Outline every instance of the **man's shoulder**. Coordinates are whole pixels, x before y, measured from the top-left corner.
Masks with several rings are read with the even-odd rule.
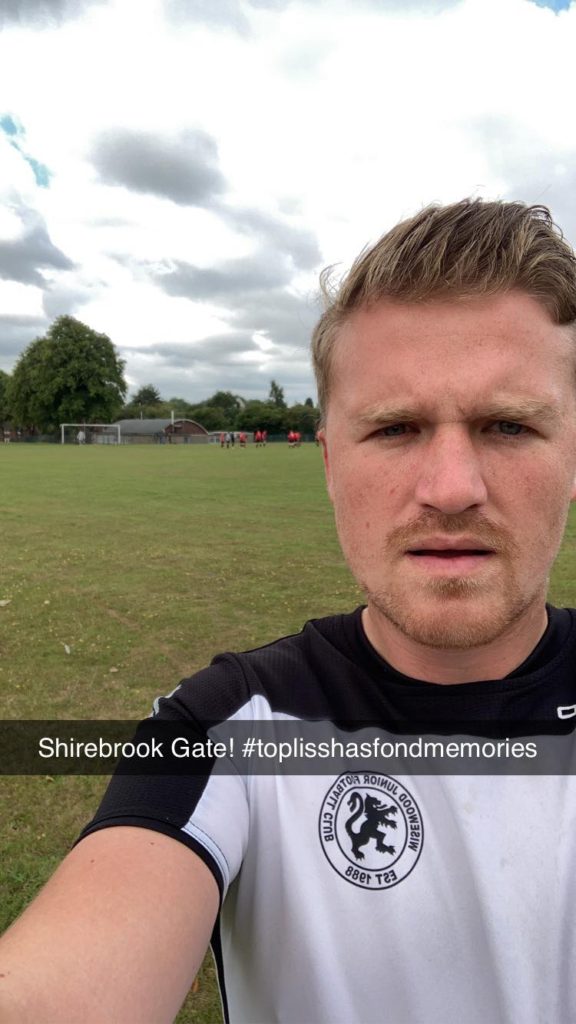
[[[336,643],[352,629],[361,612],[361,607],[351,612],[308,619],[301,629],[296,632],[287,634],[261,645],[238,652],[226,652],[216,656],[211,664],[216,664],[223,658],[231,658],[243,663],[256,665],[262,662],[266,663],[271,659],[288,659],[292,657],[305,656],[318,646]]]
[[[260,718],[265,706],[270,710],[300,717],[319,713],[326,682],[340,675],[351,662],[346,652],[360,609],[353,612],[309,620],[300,631],[283,636],[265,644],[239,652],[223,652],[217,655],[209,666],[184,679],[172,693],[155,701],[155,712],[162,717],[177,717],[191,715],[217,722],[236,717],[249,703]]]

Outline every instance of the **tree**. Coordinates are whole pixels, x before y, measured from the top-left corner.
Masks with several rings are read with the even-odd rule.
[[[230,420],[235,420],[244,403],[243,399],[229,391],[218,391],[212,396],[204,401],[204,405],[222,410]]]
[[[244,406],[244,399],[228,391],[218,391],[211,396],[198,404],[189,406],[190,418],[196,420],[208,430],[236,430],[238,426],[238,418]]]
[[[311,408],[314,408],[314,403],[312,398],[308,396],[305,400],[304,405]]]
[[[159,404],[162,400],[159,390],[152,384],[141,386],[133,397],[130,404],[141,406],[153,406]]]
[[[265,402],[257,400],[247,401],[240,417],[240,426],[247,431],[254,431],[258,429],[265,429],[271,434],[285,433],[286,427],[285,418],[286,410],[275,405],[271,401]]]
[[[209,431],[222,430],[230,430],[235,429],[235,415],[231,421],[225,412],[219,408],[205,403],[191,407],[188,418],[192,419]]]
[[[8,402],[8,387],[10,380],[10,378],[8,374],[1,370],[0,371],[0,424],[7,422],[10,418],[10,412]]]
[[[171,411],[173,410],[176,417],[179,418],[194,418],[191,414],[192,404],[183,398],[176,397],[172,397],[163,404]]]
[[[127,387],[123,374],[124,365],[110,339],[72,317],[62,316],[55,320],[44,337],[34,340],[21,355],[14,370],[8,390],[8,397],[13,420],[19,424],[48,430],[55,428],[60,422],[109,422],[115,419],[122,406]]]
[[[274,407],[285,409],[286,405],[283,388],[279,386],[275,380],[271,380],[270,385],[269,401]]]
[[[119,413],[119,417],[123,419],[140,418],[165,418],[170,416],[170,412],[166,413],[162,399],[159,391],[154,385],[150,384],[141,387]]]
[[[166,418],[167,415],[164,410],[162,404],[156,404],[149,406],[144,406],[134,402],[130,402],[122,407],[118,414],[118,419],[138,419],[161,418]]]
[[[288,409],[286,418],[291,428],[297,430],[306,435],[314,435],[317,429],[319,420],[319,410],[304,403],[305,404],[295,404]]]

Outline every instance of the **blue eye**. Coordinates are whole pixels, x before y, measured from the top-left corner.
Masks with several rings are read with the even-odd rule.
[[[405,433],[407,428],[406,424],[402,423],[392,424],[388,426],[381,429],[381,433],[385,436],[392,437],[400,436]]]
[[[508,436],[517,436],[527,429],[522,424],[512,421],[498,421],[497,424],[501,434]]]

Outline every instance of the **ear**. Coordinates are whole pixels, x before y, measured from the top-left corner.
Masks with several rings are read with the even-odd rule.
[[[575,475],[571,491],[570,500],[572,501],[576,501],[576,475]]]
[[[322,427],[318,432],[318,438],[321,444],[326,481],[328,494],[331,501],[333,501],[331,469],[330,464],[328,443],[327,440],[325,427]]]

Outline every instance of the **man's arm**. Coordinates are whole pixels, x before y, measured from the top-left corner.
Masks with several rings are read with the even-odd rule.
[[[117,1024],[163,1024],[174,1020],[205,954],[218,909],[218,887],[211,872],[197,855],[179,841],[145,828],[111,827],[89,835],[71,852],[36,899],[0,940],[0,1021],[4,1024]]]

